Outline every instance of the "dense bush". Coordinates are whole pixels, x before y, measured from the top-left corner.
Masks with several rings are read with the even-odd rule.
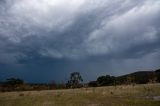
[[[113,85],[116,79],[115,78],[115,77],[108,75],[104,76],[101,76],[97,78],[97,82],[99,86],[102,86]]]
[[[97,87],[98,85],[97,81],[90,81],[88,84],[89,87]]]

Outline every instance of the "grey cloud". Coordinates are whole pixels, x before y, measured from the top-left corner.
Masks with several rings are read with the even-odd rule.
[[[73,7],[66,7],[63,1],[49,1],[41,0],[41,2],[37,0],[30,2],[26,0],[18,1],[12,1],[12,0],[5,3],[7,4],[1,7],[10,6],[5,10],[1,10],[7,13],[1,16],[1,25],[0,23],[1,36],[8,36],[8,42],[13,43],[13,46],[16,45],[16,47],[27,47],[27,49],[34,48],[41,54],[45,56],[58,57],[75,58],[84,57],[92,55],[99,55],[112,53],[122,51],[129,49],[133,46],[142,44],[146,42],[153,42],[157,39],[159,32],[159,23],[154,23],[157,22],[160,16],[158,14],[160,10],[158,1],[148,1],[150,0],[142,1],[126,1],[124,2],[120,0],[118,1],[95,1],[96,0],[88,1],[77,1],[77,4],[74,0],[70,3],[67,2],[67,4]]]
[[[31,63],[35,64],[34,68],[37,67],[36,62],[38,60],[45,64],[50,63],[43,60],[47,59],[51,60],[55,65],[57,61],[65,62],[66,59],[71,65],[64,63],[64,66],[69,70],[73,65],[76,70],[76,66],[83,70],[84,68],[79,67],[85,67],[89,70],[93,70],[93,74],[98,73],[104,73],[106,67],[110,70],[114,70],[119,69],[120,66],[124,66],[124,70],[129,70],[129,67],[135,69],[141,68],[143,69],[155,66],[156,68],[159,64],[160,43],[160,21],[159,23],[160,15],[160,1],[144,0],[88,0],[73,0],[69,1],[63,0],[34,0],[30,1],[26,0],[2,0],[0,3],[0,64],[17,64],[21,66],[23,64],[31,68]],[[57,66],[53,66],[58,70],[66,70]],[[101,72],[97,72],[98,68],[102,70]],[[142,63],[138,65],[133,65],[137,63]],[[140,62],[143,61],[150,61],[150,62]],[[118,71],[112,72],[109,73],[115,73]]]
[[[160,17],[158,13],[159,13],[160,9],[159,8],[159,4],[154,3],[152,8],[149,3],[145,3],[145,5],[137,8],[137,7],[134,8],[119,16],[115,16],[114,18],[109,21],[105,21],[103,27],[92,32],[88,40],[87,41],[93,50],[94,50],[94,46],[95,47],[100,48],[102,52],[106,53],[108,50],[108,52],[113,51],[118,51],[116,50],[122,51],[131,47],[135,45],[138,45],[142,43],[156,41],[159,36],[159,27],[154,26],[154,24],[152,23],[158,22],[158,18],[156,17]],[[96,48],[95,49],[95,51],[97,51]]]

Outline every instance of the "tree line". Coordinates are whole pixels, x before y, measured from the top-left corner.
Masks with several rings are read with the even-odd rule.
[[[131,84],[135,85],[136,84],[140,84],[153,83],[160,82],[160,69],[153,71],[142,71],[129,74],[121,76],[116,77],[114,76],[107,75],[99,76],[95,81],[91,81],[87,83],[83,83],[83,79],[79,72],[73,72],[71,73],[68,81],[65,82],[67,83],[57,83],[54,81],[53,81],[49,83],[27,83],[23,80],[18,78],[12,78],[6,79],[6,81],[0,83],[0,90],[1,92],[12,91],[21,91],[38,90],[44,90],[61,89],[65,89],[87,87],[94,87],[107,86],[111,86]]]
[[[141,71],[125,75],[116,77],[114,76],[107,75],[103,76],[99,76],[96,81],[90,81],[88,84],[88,86],[92,87],[105,86],[113,86],[125,84],[125,85],[130,84],[134,84],[132,85],[139,84],[154,83],[159,83],[160,81],[160,69],[153,71]]]
[[[10,78],[6,79],[6,81],[0,83],[0,91],[2,92],[17,91],[24,91],[39,90],[46,90],[61,89],[77,88],[79,88],[83,87],[83,83],[82,85],[83,80],[82,77],[79,72],[74,72],[70,74],[70,76],[69,80],[65,83],[57,83],[54,81],[53,81],[49,83],[26,83],[23,79],[15,78]]]

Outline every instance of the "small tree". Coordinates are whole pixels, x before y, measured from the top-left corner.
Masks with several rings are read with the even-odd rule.
[[[154,72],[156,73],[157,81],[158,82],[160,82],[160,69],[158,69]]]
[[[101,76],[97,78],[97,82],[99,86],[103,86],[114,85],[115,83],[115,77],[113,76],[108,75],[104,76]]]
[[[157,79],[156,71],[155,73],[154,71],[148,74],[149,79],[149,83],[156,83]]]
[[[81,83],[83,80],[79,72],[74,72],[70,74],[70,79],[67,83],[66,86],[72,88],[77,88],[81,87],[80,81]]]
[[[97,87],[98,86],[97,81],[90,81],[88,84],[89,87]]]
[[[20,85],[24,84],[24,81],[22,79],[16,78],[9,78],[8,80],[7,78],[6,84],[14,86],[15,85]]]
[[[5,85],[9,88],[9,90],[13,91],[14,90],[20,90],[21,88],[19,87],[25,84],[24,80],[17,78],[8,78],[10,79],[6,79]]]

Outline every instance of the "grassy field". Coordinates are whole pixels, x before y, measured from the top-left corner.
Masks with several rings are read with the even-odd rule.
[[[113,87],[115,86],[104,87],[92,88],[70,89],[66,90],[56,90],[40,91],[36,91],[16,92],[12,92],[0,93],[0,106],[160,106],[160,84],[148,84],[144,85],[139,85],[132,86],[130,85]]]

